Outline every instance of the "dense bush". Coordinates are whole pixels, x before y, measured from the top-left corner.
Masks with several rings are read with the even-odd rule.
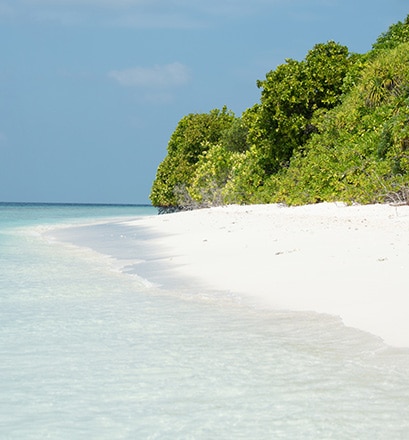
[[[169,141],[167,149],[168,154],[158,168],[155,180],[153,184],[150,196],[153,205],[161,207],[173,207],[180,204],[181,188],[187,188],[190,186],[195,174],[196,165],[201,155],[205,154],[211,145],[218,143],[226,131],[230,129],[235,119],[233,113],[228,111],[226,107],[221,110],[216,109],[204,114],[190,114],[182,118],[179,122]]]
[[[346,47],[333,42],[315,45],[302,61],[289,60],[266,75],[266,80],[257,82],[261,92],[261,100],[237,118],[225,108],[200,115],[189,115],[181,120],[169,142],[168,154],[160,165],[151,193],[152,203],[157,206],[186,206],[188,201],[194,206],[206,206],[224,203],[261,203],[278,202],[290,204],[299,204],[338,200],[362,203],[405,200],[409,194],[409,141],[409,20],[393,26],[378,38],[371,51],[362,55],[349,53]]]
[[[350,202],[368,203],[383,201],[387,193],[408,181],[409,125],[409,43],[404,43],[392,50],[383,53],[368,64],[362,72],[361,81],[344,99],[340,105],[320,116],[316,122],[319,133],[312,136],[305,146],[304,151],[293,156],[289,167],[282,176],[276,193],[272,195],[271,200],[286,202],[292,204],[339,200]]]

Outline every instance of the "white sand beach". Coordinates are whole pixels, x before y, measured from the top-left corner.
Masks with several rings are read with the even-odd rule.
[[[210,288],[235,293],[250,301],[257,307],[324,313],[339,316],[345,324],[378,335],[387,343],[394,346],[409,346],[409,206],[394,207],[387,205],[347,206],[337,202],[298,207],[287,207],[272,205],[228,206],[141,218],[130,223],[149,228],[158,235],[153,244],[163,250],[167,263],[182,276],[193,277]]]

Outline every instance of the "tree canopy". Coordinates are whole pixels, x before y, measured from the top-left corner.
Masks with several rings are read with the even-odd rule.
[[[179,122],[169,141],[167,149],[168,154],[158,168],[156,178],[153,184],[150,197],[153,205],[165,207],[174,207],[182,204],[181,194],[187,191],[194,177],[199,159],[213,145],[217,143],[232,127],[235,117],[233,113],[229,111],[225,106],[222,110],[214,109],[208,113],[198,114],[190,114],[182,118]]]
[[[277,202],[295,204],[337,200],[349,202],[369,203],[402,198],[409,182],[409,15],[405,21],[393,25],[377,39],[370,51],[365,54],[351,54],[347,47],[333,41],[315,45],[301,61],[289,59],[267,74],[264,80],[256,81],[261,92],[260,101],[237,117],[225,107],[202,114],[190,114],[181,119],[169,141],[167,155],[159,166],[150,197],[153,205],[166,208],[206,206],[225,203],[264,203]]]

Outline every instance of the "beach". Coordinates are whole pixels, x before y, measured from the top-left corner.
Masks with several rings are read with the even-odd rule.
[[[133,227],[143,227],[152,232],[151,244],[160,250],[161,260],[180,279],[187,278],[207,288],[234,294],[253,307],[297,311],[311,311],[340,317],[344,324],[376,335],[392,346],[409,347],[409,301],[407,272],[409,264],[409,206],[371,205],[347,206],[341,203],[325,203],[314,205],[292,207],[269,205],[226,206],[154,216],[143,217],[126,223]]]
[[[0,340],[0,437],[11,439],[156,438],[279,439],[298,438],[313,440],[318,438],[375,440],[408,438],[409,371],[404,280],[407,253],[408,207],[373,206],[361,207],[328,204],[291,208],[276,205],[252,206],[228,206],[159,216],[153,207],[4,204],[0,221],[0,321],[3,325]]]

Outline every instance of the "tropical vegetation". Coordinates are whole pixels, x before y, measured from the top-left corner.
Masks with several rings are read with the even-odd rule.
[[[347,203],[370,203],[383,202],[408,203],[409,193],[409,17],[393,25],[377,39],[370,51],[364,54],[350,53],[347,47],[332,41],[315,45],[301,61],[289,59],[267,74],[265,79],[256,83],[261,91],[260,102],[248,109],[239,117],[225,107],[202,114],[189,114],[180,120],[168,143],[167,154],[158,168],[150,196],[152,204],[164,210],[182,209],[223,204],[282,203],[293,205],[326,201],[343,201]]]

